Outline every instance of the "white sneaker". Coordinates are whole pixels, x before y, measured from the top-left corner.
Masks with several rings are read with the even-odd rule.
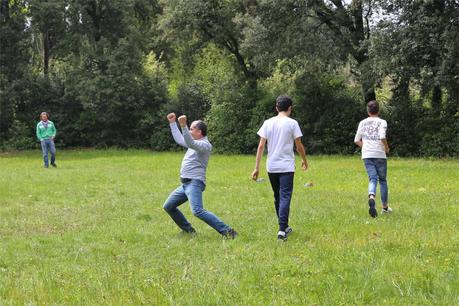
[[[279,231],[277,237],[279,241],[286,241],[287,239],[287,234],[283,231]]]
[[[393,210],[389,207],[387,207],[387,210],[383,208],[381,212],[382,214],[387,213],[391,213],[392,211]]]

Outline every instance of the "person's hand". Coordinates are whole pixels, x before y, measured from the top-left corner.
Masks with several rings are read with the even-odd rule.
[[[255,169],[252,173],[251,175],[252,179],[252,180],[256,181],[258,179],[259,171],[260,170]]]
[[[303,162],[302,160],[301,167],[302,169],[306,171],[308,168],[308,164],[306,160],[304,160]]]
[[[183,115],[179,117],[178,120],[181,127],[185,127],[187,123],[187,119],[186,115]]]
[[[175,113],[169,113],[167,116],[167,118],[169,122],[170,123],[174,123],[176,119],[176,117]]]

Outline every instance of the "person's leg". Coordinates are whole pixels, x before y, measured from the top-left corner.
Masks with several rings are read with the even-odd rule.
[[[376,191],[378,176],[377,172],[376,167],[375,159],[369,158],[365,159],[364,158],[364,163],[369,180],[368,189],[368,194],[369,198],[368,202],[369,206],[369,213],[372,217],[376,217],[377,216],[377,212],[375,206],[375,199]]]
[[[49,145],[51,156],[51,165],[55,167],[56,166],[55,161],[55,157],[56,151],[55,147],[54,140],[49,140]]]
[[[198,180],[192,180],[192,181],[183,185],[184,187],[185,193],[190,203],[190,207],[193,214],[195,216],[202,220],[221,234],[226,234],[232,229],[227,225],[215,215],[211,212],[207,211],[203,208],[202,195],[203,190],[204,191],[205,187],[204,183]]]
[[[279,192],[280,190],[279,199],[279,230],[285,232],[288,226],[290,206],[293,191],[294,173],[289,171],[288,173],[284,173],[280,174],[279,181],[280,185]]]
[[[381,200],[383,207],[388,207],[388,186],[386,176],[387,178],[387,160],[385,159],[379,159],[375,162],[377,162],[377,166],[376,168],[379,180],[381,197]]]
[[[195,232],[191,225],[184,216],[178,208],[179,206],[187,201],[187,197],[183,188],[183,186],[180,186],[171,193],[166,201],[163,206],[164,210],[170,215],[173,220],[183,231],[188,232]]]
[[[368,193],[369,197],[373,197],[374,198],[376,194],[378,175],[376,167],[375,159],[373,159],[367,158],[369,159],[364,159],[365,168],[368,175],[369,180],[368,189]]]
[[[269,178],[270,182],[274,195],[274,203],[275,207],[276,215],[279,219],[279,205],[280,185],[280,174],[278,173],[268,173]]]
[[[48,168],[48,149],[47,145],[46,140],[42,140],[41,143],[42,153],[43,155],[44,167]]]

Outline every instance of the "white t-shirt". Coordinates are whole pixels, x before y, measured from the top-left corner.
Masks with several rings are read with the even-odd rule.
[[[267,139],[267,147],[268,151],[267,164],[267,171],[273,173],[294,172],[295,168],[295,158],[293,149],[294,147],[294,140],[302,136],[302,133],[297,121],[285,116],[276,116],[264,121],[263,125],[257,133],[261,137]]]
[[[362,159],[369,158],[386,158],[386,154],[385,152],[384,145],[381,140],[386,138],[387,122],[379,117],[368,117],[360,122],[354,140],[354,142],[362,140],[363,144],[362,149]]]

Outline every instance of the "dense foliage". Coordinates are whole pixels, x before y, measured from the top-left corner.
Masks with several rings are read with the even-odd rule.
[[[353,136],[359,120],[365,117],[365,102],[376,97],[382,104],[382,115],[389,123],[389,142],[395,155],[459,156],[459,2],[452,0],[374,1],[366,0],[341,1],[295,0],[123,0],[0,0],[0,149],[21,149],[37,147],[34,131],[40,111],[49,111],[58,129],[57,144],[61,147],[145,147],[157,150],[174,149],[165,115],[170,111],[188,115],[191,120],[203,118],[209,122],[209,136],[217,152],[252,153],[257,145],[256,131],[263,121],[274,114],[274,100],[278,94],[290,94],[295,100],[293,117],[299,121],[305,136],[303,140],[309,153],[354,153]]]

